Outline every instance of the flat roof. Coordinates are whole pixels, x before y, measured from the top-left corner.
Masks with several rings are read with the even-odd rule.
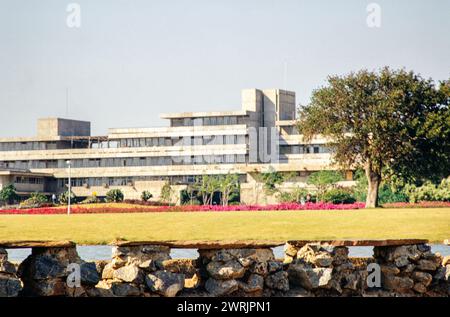
[[[74,140],[72,141],[91,140],[98,140],[98,139],[107,141],[108,137],[109,136],[101,136],[46,136],[42,137],[38,136],[30,137],[14,137],[0,138],[0,143],[11,143],[32,142],[44,142],[65,141],[69,141]]]
[[[44,173],[38,173],[25,170],[11,169],[4,169],[0,168],[0,175],[5,176],[13,175],[20,176],[26,176],[45,177],[52,177],[53,175],[54,174]]]
[[[162,113],[160,114],[160,118],[165,119],[188,118],[212,117],[229,116],[245,116],[249,114],[248,111],[244,110],[238,110],[234,111],[227,111],[205,112],[192,112],[170,113]]]
[[[31,137],[10,137],[0,138],[0,143],[15,142],[37,142],[44,141],[42,142],[49,141],[47,142],[54,141],[58,141],[62,140],[62,136],[46,136],[44,137],[35,136]]]

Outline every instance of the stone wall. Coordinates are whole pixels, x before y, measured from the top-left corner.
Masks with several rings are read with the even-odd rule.
[[[114,245],[112,259],[108,261],[84,262],[78,255],[74,244],[39,245],[32,248],[32,254],[17,267],[9,262],[5,249],[0,247],[0,296],[85,296],[89,297],[158,296],[170,297],[177,296],[329,296],[450,296],[450,257],[432,253],[429,246],[423,243],[400,245],[376,245],[373,258],[349,258],[346,243],[308,242],[291,241],[285,244],[285,259],[276,259],[269,244],[236,243],[182,244],[182,247],[198,247],[200,256],[196,259],[170,259],[171,243],[142,243]],[[373,263],[380,267],[381,287],[369,287],[367,282],[370,271],[367,266]],[[80,285],[69,287],[68,280],[71,262],[78,264],[80,269]],[[27,247],[23,244],[18,247]]]
[[[203,286],[208,296],[225,296],[229,295],[240,296],[259,296],[263,295],[268,296],[281,292],[289,290],[289,283],[287,273],[283,268],[282,262],[276,260],[272,251],[270,248],[265,248],[257,249],[248,248],[244,249],[201,250],[200,251],[199,265],[201,282],[199,286]]]
[[[75,246],[71,247],[53,248],[32,248],[32,254],[28,257],[19,265],[17,273],[23,284],[21,295],[28,296],[80,296],[87,295],[95,286],[100,280],[95,263],[85,262],[78,255]],[[69,287],[67,282],[67,278],[71,272],[68,265],[72,263],[79,264],[81,286]]]
[[[17,277],[16,267],[12,263],[8,261],[8,255],[5,249],[0,247],[0,297],[14,297],[18,295],[22,288],[21,280]]]
[[[442,258],[439,254],[432,254],[430,246],[423,244],[413,245],[393,247],[374,247],[374,257],[376,261],[381,267],[381,273],[383,288],[393,293],[399,293],[407,295],[415,295],[424,294],[430,296],[449,293],[450,257]]]
[[[312,296],[354,296],[361,295],[366,291],[367,265],[368,261],[355,265],[348,256],[348,248],[344,246],[335,247],[328,244],[313,243],[302,246],[296,246],[288,243],[285,247],[285,263],[288,263],[288,274],[290,283],[294,286],[304,289]]]

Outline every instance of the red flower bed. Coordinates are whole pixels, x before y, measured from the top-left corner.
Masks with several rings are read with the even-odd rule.
[[[385,208],[433,208],[446,207],[450,207],[450,202],[434,201],[422,201],[424,202],[413,203],[403,202],[391,203],[383,204],[384,209]]]
[[[365,204],[364,203],[342,204],[320,203],[307,203],[303,205],[295,203],[281,203],[283,204],[269,205],[247,205],[225,206],[214,205],[212,206],[168,206],[148,207],[144,206],[128,207],[111,207],[111,206],[88,208],[81,206],[73,206],[71,210],[71,214],[85,214],[108,213],[132,213],[155,212],[196,212],[215,211],[219,212],[242,211],[260,211],[283,210],[344,210],[364,208]],[[46,207],[44,208],[18,209],[4,210],[0,210],[0,214],[27,214],[31,215],[36,214],[66,214],[68,210],[64,208]]]

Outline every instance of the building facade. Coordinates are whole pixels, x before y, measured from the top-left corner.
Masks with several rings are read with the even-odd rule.
[[[103,196],[112,188],[119,188],[124,192],[125,198],[138,199],[143,190],[149,190],[157,200],[164,182],[169,181],[177,195],[173,198],[179,202],[179,192],[201,175],[221,175],[229,173],[240,175],[241,202],[248,204],[270,202],[275,198],[263,197],[257,175],[270,169],[288,173],[294,177],[284,185],[288,189],[298,186],[305,186],[308,175],[315,171],[334,168],[331,163],[331,154],[324,138],[317,136],[307,145],[295,129],[296,111],[295,92],[276,89],[247,89],[242,91],[242,110],[215,112],[193,112],[161,114],[161,118],[169,120],[168,127],[148,128],[110,128],[107,135],[92,137],[90,122],[55,118],[38,119],[37,136],[30,138],[0,138],[0,187],[13,182],[21,196],[38,191],[48,194],[66,191],[69,171],[66,161],[70,161],[70,168],[72,190],[78,198],[92,195]],[[350,171],[346,177],[350,182],[352,177]]]

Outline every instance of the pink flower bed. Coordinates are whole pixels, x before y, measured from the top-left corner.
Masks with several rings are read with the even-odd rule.
[[[321,203],[307,203],[303,205],[296,203],[280,203],[282,204],[266,205],[243,205],[221,206],[216,205],[208,206],[186,206],[180,207],[185,211],[261,211],[284,210],[341,210],[358,209],[366,207],[364,203],[343,204]]]
[[[122,208],[124,207],[100,207],[88,208],[81,206],[73,206],[71,210],[72,214],[85,214],[108,213],[131,213],[154,212],[197,212],[214,211],[221,212],[244,211],[261,211],[284,210],[347,210],[364,208],[365,204],[364,203],[342,204],[320,203],[307,203],[303,205],[295,203],[281,203],[283,204],[269,205],[250,205],[222,206],[218,205],[208,206],[165,206],[151,207],[139,206]],[[36,214],[40,215],[49,214],[64,214],[68,212],[65,208],[47,207],[42,208],[20,209],[0,210],[0,214],[26,214],[31,215]]]

